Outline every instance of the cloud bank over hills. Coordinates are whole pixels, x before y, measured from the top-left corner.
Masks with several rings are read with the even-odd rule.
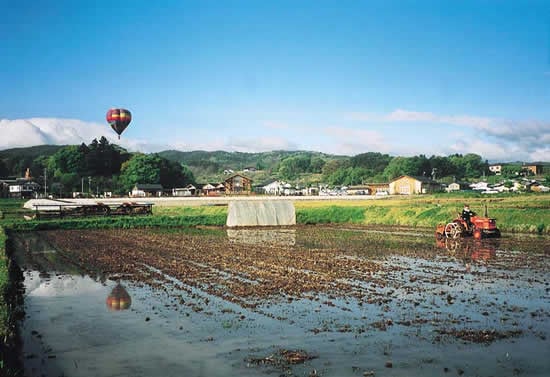
[[[129,150],[149,153],[171,149],[184,151],[199,150],[213,151],[218,150],[246,152],[262,152],[276,150],[308,150],[343,155],[352,155],[368,152],[377,152],[405,156],[424,154],[428,156],[475,153],[490,161],[550,161],[550,123],[540,122],[529,122],[517,123],[488,118],[461,116],[450,116],[397,110],[389,114],[379,115],[354,113],[347,115],[354,120],[363,124],[362,128],[341,126],[313,128],[309,126],[307,132],[314,132],[310,138],[304,130],[299,137],[296,133],[296,129],[276,127],[285,132],[276,136],[242,135],[217,135],[197,143],[187,143],[176,139],[164,144],[144,140],[128,138],[123,134],[120,140],[107,124],[88,122],[76,119],[50,118],[0,119],[0,150],[5,149],[48,144],[53,145],[75,145],[83,143],[88,144],[95,138],[105,136],[108,140]],[[370,123],[395,123],[413,122],[436,123],[441,129],[441,133],[452,134],[452,142],[447,143],[441,142],[436,135],[431,142],[418,145],[407,142],[406,137],[394,137],[368,125]],[[457,132],[456,125],[464,126]]]
[[[89,144],[94,138],[98,139],[103,135],[112,143],[118,144],[127,149],[133,151],[141,151],[146,152],[159,151],[167,148],[169,146],[161,146],[124,138],[118,139],[108,125],[74,119],[52,118],[31,118],[27,119],[17,119],[13,120],[3,119],[0,120],[0,150],[5,149],[21,147],[28,147],[38,145],[78,145],[82,143]]]

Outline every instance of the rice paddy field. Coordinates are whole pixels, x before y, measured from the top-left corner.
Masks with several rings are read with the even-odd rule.
[[[422,196],[413,198],[318,200],[295,200],[297,227],[225,228],[227,206],[220,202],[203,206],[156,202],[153,216],[22,221],[22,203],[2,205],[1,228],[7,229],[7,255],[20,274],[0,272],[5,287],[19,283],[24,316],[17,320],[19,364],[1,365],[4,375],[28,376],[416,376],[546,376],[550,371],[548,334],[550,330],[550,235],[550,202],[548,194],[499,197]],[[495,217],[503,235],[501,239],[435,239],[434,226],[454,218],[466,201],[475,212]],[[14,315],[4,304],[4,328],[12,328]]]
[[[21,323],[23,367],[26,376],[158,376],[161,370],[163,376],[439,376],[443,375],[502,376],[546,376],[550,370],[548,334],[550,330],[549,241],[547,236],[509,235],[497,240],[436,240],[432,233],[408,227],[340,225],[305,225],[288,228],[237,229],[211,228],[57,230],[16,233],[13,240],[14,256],[23,273],[25,319]]]

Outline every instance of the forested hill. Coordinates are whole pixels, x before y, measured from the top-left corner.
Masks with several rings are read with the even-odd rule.
[[[257,185],[278,179],[301,185],[327,184],[332,186],[357,185],[366,182],[388,182],[401,175],[424,176],[446,183],[464,180],[471,180],[491,175],[488,162],[476,154],[441,156],[428,156],[421,155],[408,157],[392,156],[375,152],[368,152],[352,156],[341,156],[309,151],[276,151],[257,153],[217,151],[185,151],[168,150],[153,154],[130,153],[102,137],[99,141],[95,139],[88,145],[56,146],[47,145],[24,148],[18,148],[0,151],[0,177],[22,177],[28,167],[32,176],[37,179],[44,179],[45,172],[51,183],[68,192],[82,189],[83,178],[95,182],[97,189],[125,193],[137,183],[159,183],[166,187],[182,187],[189,183],[221,182],[232,172],[247,172]],[[502,178],[513,178],[525,173],[521,164],[505,164],[502,169]],[[545,175],[549,169],[545,165]]]
[[[22,176],[23,172],[29,167],[34,174],[44,168],[42,162],[66,146],[60,145],[38,145],[40,146],[25,147],[0,150],[0,177],[11,176]]]
[[[197,170],[206,175],[212,175],[219,174],[225,170],[230,169],[236,171],[241,171],[246,168],[253,168],[258,170],[271,171],[278,168],[281,161],[290,157],[301,156],[311,159],[316,158],[320,158],[324,160],[343,159],[349,157],[332,155],[317,152],[305,151],[275,151],[256,153],[217,151],[190,151],[186,152],[173,150],[168,150],[157,153],[162,157],[179,162],[187,166],[197,174]]]

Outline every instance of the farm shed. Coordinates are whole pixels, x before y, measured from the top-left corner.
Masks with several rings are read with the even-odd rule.
[[[162,185],[158,184],[136,184],[132,190],[130,194],[131,197],[143,197],[162,196],[163,190]]]
[[[173,188],[172,191],[172,196],[181,197],[195,196],[197,190],[195,186],[191,184],[190,184],[185,187],[181,188]]]
[[[389,183],[389,193],[392,194],[410,195],[415,194],[424,194],[429,193],[436,192],[441,190],[441,185],[437,182],[425,177],[403,175],[395,179]]]
[[[368,183],[364,185],[368,191],[369,196],[370,195],[376,195],[379,193],[389,193],[389,184],[387,183]]]

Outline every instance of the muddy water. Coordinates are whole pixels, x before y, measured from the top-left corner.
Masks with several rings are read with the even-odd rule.
[[[287,229],[140,231],[39,232],[16,235],[15,256],[24,273],[26,319],[21,324],[26,376],[440,376],[547,376],[550,372],[550,259],[550,238],[506,236],[499,240],[437,242],[431,234],[408,229],[301,227]]]

